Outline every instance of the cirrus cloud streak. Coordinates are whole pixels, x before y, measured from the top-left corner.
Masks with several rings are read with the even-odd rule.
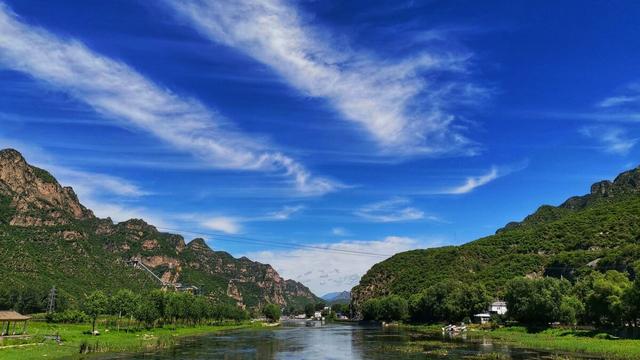
[[[106,117],[143,130],[165,141],[179,149],[193,154],[207,161],[209,165],[216,168],[248,170],[277,171],[287,176],[299,192],[313,196],[337,190],[340,186],[330,179],[314,176],[300,163],[278,151],[270,150],[265,144],[245,136],[234,128],[226,119],[197,100],[181,96],[150,80],[123,63],[94,52],[77,40],[59,37],[41,28],[31,26],[21,21],[7,6],[0,2],[0,66],[24,73],[69,94],[78,100],[88,105]]]
[[[380,145],[383,152],[402,155],[425,154],[431,155],[454,152],[474,153],[474,146],[454,123],[458,118],[451,110],[455,103],[469,104],[487,96],[487,91],[463,79],[468,70],[470,54],[448,51],[421,49],[405,59],[396,59],[343,45],[324,28],[311,24],[294,4],[284,0],[164,0],[171,10],[176,11],[187,24],[212,41],[234,48],[270,68],[303,95],[325,99],[344,119],[360,126]]]

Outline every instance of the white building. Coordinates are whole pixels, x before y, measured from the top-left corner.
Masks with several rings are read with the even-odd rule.
[[[478,323],[483,324],[489,323],[491,319],[491,315],[487,313],[481,313],[479,314],[475,314],[474,317]]]
[[[495,313],[493,314],[503,315],[507,313],[507,304],[505,301],[501,300],[497,300],[490,304],[489,311],[489,313]]]

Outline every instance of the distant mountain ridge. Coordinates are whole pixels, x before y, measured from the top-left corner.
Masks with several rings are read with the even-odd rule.
[[[341,292],[336,292],[328,293],[322,296],[320,298],[332,304],[335,303],[349,303],[351,299],[351,293],[348,291],[343,291]]]
[[[629,273],[632,278],[636,276],[632,264],[640,259],[640,167],[620,174],[612,181],[601,181],[592,185],[589,194],[571,197],[558,206],[543,205],[520,222],[513,222],[498,230],[495,235],[485,237],[460,246],[450,246],[399,253],[384,261],[373,266],[361,279],[359,284],[352,289],[352,305],[356,310],[368,299],[393,294],[407,297],[439,282],[453,280],[474,284],[483,284],[498,297],[507,281],[515,277],[525,276],[530,277],[553,276],[575,280],[592,271],[604,271],[612,269]]]
[[[18,151],[11,149],[0,150],[0,259],[6,276],[0,277],[0,288],[11,289],[36,288],[44,293],[55,284],[61,294],[74,302],[83,294],[96,289],[111,291],[119,288],[148,289],[158,287],[159,283],[148,274],[127,265],[127,261],[133,258],[139,259],[164,281],[194,285],[200,287],[206,295],[221,301],[248,307],[258,307],[267,303],[300,307],[319,300],[307,287],[295,281],[282,279],[271,266],[252,261],[245,257],[237,259],[225,252],[212,250],[203,239],[195,239],[187,244],[180,235],[159,232],[155,227],[138,218],[115,224],[109,219],[99,219],[88,209],[82,205],[70,187],[62,187],[53,176],[45,170],[29,165]]]

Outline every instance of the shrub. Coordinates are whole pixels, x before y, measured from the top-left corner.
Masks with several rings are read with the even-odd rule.
[[[90,317],[84,312],[79,310],[66,310],[62,312],[58,312],[50,313],[46,315],[46,321],[52,323],[86,323],[90,321]]]

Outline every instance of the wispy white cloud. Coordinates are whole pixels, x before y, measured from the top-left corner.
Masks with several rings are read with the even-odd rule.
[[[127,65],[94,52],[78,41],[59,37],[43,29],[25,24],[5,5],[0,2],[0,66],[23,72],[60,90],[87,104],[106,117],[143,130],[167,142],[180,150],[189,152],[208,161],[212,167],[231,169],[277,171],[284,173],[301,193],[312,195],[322,194],[336,190],[340,186],[330,179],[314,176],[300,163],[282,153],[271,150],[266,144],[247,137],[236,130],[228,120],[196,100],[178,95],[146,78]]]
[[[113,195],[127,197],[138,197],[152,194],[140,188],[137,184],[119,177],[105,174],[75,170],[70,168],[56,165],[45,165],[50,172],[54,174],[61,183],[70,184],[78,194],[94,194],[98,192],[107,193]]]
[[[621,94],[605,98],[597,104],[599,107],[606,108],[614,108],[621,107],[629,105],[633,105],[637,106],[640,105],[640,83],[631,83],[625,87]]]
[[[449,194],[465,194],[471,192],[477,188],[487,184],[496,179],[504,175],[499,172],[498,168],[494,166],[488,172],[484,174],[479,176],[475,176],[467,177],[466,181],[462,185],[454,187],[443,192]]]
[[[614,154],[625,155],[635,146],[639,139],[630,137],[627,131],[621,127],[607,126],[591,126],[589,127],[585,127],[580,130],[581,134],[597,141],[605,152]]]
[[[295,206],[285,206],[280,210],[271,212],[264,217],[257,219],[272,220],[285,220],[289,219],[292,215],[297,213],[303,210],[305,206],[299,205]]]
[[[341,227],[334,227],[333,229],[332,227],[331,233],[336,236],[346,236],[349,234],[347,230]]]
[[[606,98],[597,105],[604,108],[609,108],[623,105],[640,101],[640,96],[630,96],[622,95],[621,96],[617,96]]]
[[[348,290],[357,285],[361,277],[375,264],[385,259],[384,257],[363,256],[336,252],[311,249],[255,252],[245,254],[250,258],[260,262],[270,264],[279,272],[281,276],[299,281],[310,287],[313,292],[319,295],[334,291]],[[370,241],[361,241],[353,240],[330,244],[309,244],[332,250],[342,250],[392,255],[396,253],[413,249],[437,246],[443,242],[439,239],[434,239],[427,241],[420,241],[413,238],[394,236],[388,236],[383,239]]]
[[[444,73],[448,74],[447,79],[460,79],[468,72],[469,54],[422,49],[416,54],[404,60],[391,60],[366,51],[359,51],[330,35],[328,30],[314,25],[290,2],[282,0],[165,0],[166,4],[189,24],[207,38],[238,50],[271,68],[293,87],[305,95],[325,99],[347,120],[357,124],[366,130],[385,152],[399,154],[437,154],[455,152],[474,152],[473,145],[453,123],[458,119],[451,109],[455,103],[469,103],[487,97],[487,91],[467,81],[459,80],[435,81]]]
[[[238,221],[238,219],[230,217],[214,217],[201,223],[202,226],[208,229],[219,231],[229,234],[237,234],[241,231],[241,227]]]
[[[427,216],[423,211],[417,208],[410,206],[410,200],[403,198],[397,197],[392,199],[370,204],[365,206],[364,206],[355,212],[355,215],[370,221],[386,223],[389,222],[399,222],[419,220],[423,219],[432,220],[439,220],[438,218],[432,215]]]
[[[224,232],[230,234],[236,234],[241,233],[243,229],[242,225],[246,223],[255,222],[282,221],[288,220],[293,215],[303,210],[305,206],[299,205],[294,206],[283,206],[280,210],[269,212],[265,215],[249,216],[210,216],[199,214],[183,214],[179,216],[184,221],[195,222],[204,228]]]

